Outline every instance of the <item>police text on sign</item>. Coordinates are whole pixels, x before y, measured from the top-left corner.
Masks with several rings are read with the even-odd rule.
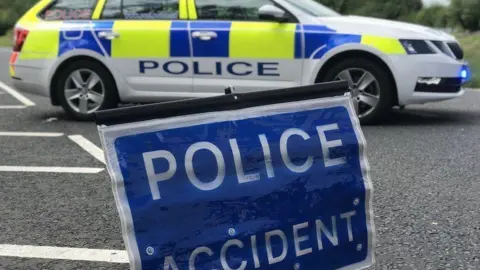
[[[186,175],[182,176],[189,179],[192,185],[200,190],[205,191],[213,190],[219,187],[225,179],[226,167],[225,159],[220,149],[212,143],[205,141],[195,143],[188,147],[184,158]],[[171,152],[164,150],[143,153],[144,160],[152,194],[153,199],[157,200],[161,198],[157,182],[168,180],[175,176],[178,164],[176,158]],[[283,163],[289,170],[295,173],[303,173],[309,170],[313,166],[314,156],[308,156],[305,162],[301,165],[297,165],[292,162],[287,151],[287,142],[291,136],[299,136],[305,140],[311,139],[310,135],[298,128],[292,128],[283,132],[280,138],[280,151]],[[206,183],[196,176],[193,164],[193,158],[196,152],[207,149],[215,158],[217,174],[213,181]],[[342,140],[327,141],[325,132],[333,130],[338,130],[338,124],[331,124],[316,127],[323,157],[324,166],[327,167],[344,164],[346,162],[344,157],[330,159],[329,149],[342,146]],[[260,180],[260,173],[247,174],[244,172],[241,153],[236,139],[230,139],[229,142],[234,161],[234,164],[239,184]],[[261,134],[257,136],[261,145],[265,164],[265,169],[269,178],[275,177],[273,166],[271,162],[271,152],[269,143],[265,134]],[[165,159],[169,164],[167,172],[158,173],[154,172],[153,159]]]

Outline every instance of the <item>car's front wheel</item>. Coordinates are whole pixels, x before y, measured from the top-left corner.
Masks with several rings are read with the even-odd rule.
[[[61,105],[67,114],[77,120],[89,120],[93,119],[93,113],[100,110],[115,108],[118,104],[117,90],[113,79],[108,70],[98,63],[86,60],[81,60],[71,64],[62,71],[57,82],[57,92]]]
[[[384,120],[391,110],[393,105],[394,95],[394,87],[389,75],[382,67],[375,62],[362,58],[351,58],[342,60],[330,67],[322,81],[331,81],[344,80],[348,82],[352,93],[358,108],[357,115],[362,124],[371,124]]]

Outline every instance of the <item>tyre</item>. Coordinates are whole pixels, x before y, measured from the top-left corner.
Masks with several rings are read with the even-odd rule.
[[[381,122],[388,116],[392,109],[394,101],[394,83],[391,79],[387,71],[381,66],[375,62],[364,58],[348,58],[332,65],[321,80],[324,82],[340,80],[345,80],[348,82],[354,98],[358,106],[357,116],[362,124],[372,124]]]
[[[93,113],[101,110],[114,108],[118,106],[118,94],[114,79],[106,68],[97,62],[86,60],[80,60],[72,63],[62,70],[57,83],[56,90],[60,103],[67,115],[76,120],[85,121],[93,119]]]

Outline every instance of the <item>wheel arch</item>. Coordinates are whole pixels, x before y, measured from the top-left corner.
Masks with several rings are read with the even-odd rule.
[[[372,52],[365,50],[356,48],[342,51],[332,55],[321,65],[317,73],[316,72],[315,83],[319,83],[326,74],[330,67],[336,63],[345,59],[352,58],[363,58],[370,61],[374,62],[386,70],[394,88],[394,99],[395,105],[399,105],[399,99],[397,81],[390,67],[385,60],[376,54]]]
[[[56,106],[60,105],[60,100],[59,102],[58,96],[55,92],[56,90],[56,86],[55,82],[57,82],[60,76],[62,70],[63,70],[68,66],[78,61],[85,60],[97,63],[106,69],[114,83],[115,88],[116,86],[115,92],[119,98],[119,91],[117,81],[114,75],[110,69],[105,63],[94,56],[85,54],[77,54],[64,57],[62,60],[57,62],[58,63],[50,77],[49,84],[49,88],[51,103]]]

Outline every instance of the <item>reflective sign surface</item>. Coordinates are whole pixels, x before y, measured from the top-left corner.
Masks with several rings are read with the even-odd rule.
[[[362,268],[371,264],[373,259],[373,227],[368,166],[364,153],[364,140],[351,104],[347,98],[331,98],[251,108],[233,111],[193,115],[100,128],[123,228],[124,237],[133,269],[336,269],[344,267],[354,269]]]

